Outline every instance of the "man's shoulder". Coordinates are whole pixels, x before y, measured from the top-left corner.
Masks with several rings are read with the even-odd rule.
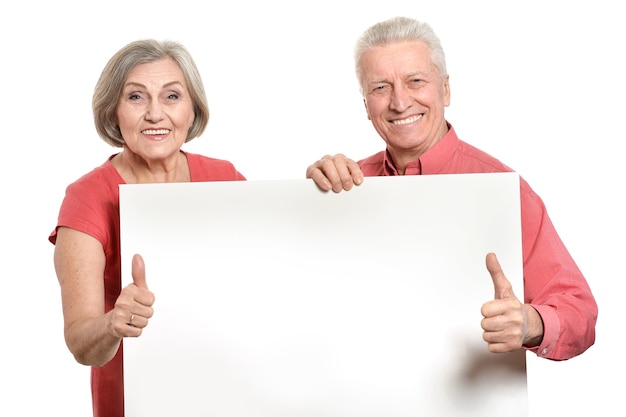
[[[357,164],[361,167],[365,166],[363,165],[382,164],[384,161],[385,156],[385,152],[384,150],[377,153],[362,159],[357,162]]]
[[[377,176],[382,175],[385,158],[385,151],[381,151],[377,153],[365,158],[358,161],[357,162],[362,171],[365,176]]]

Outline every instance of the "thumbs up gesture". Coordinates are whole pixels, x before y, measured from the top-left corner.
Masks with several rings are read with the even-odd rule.
[[[489,253],[486,257],[486,266],[491,276],[494,287],[494,299],[483,304],[481,311],[483,318],[481,324],[483,331],[483,338],[487,343],[489,352],[501,353],[513,351],[524,347],[535,346],[539,344],[543,335],[543,326],[539,314],[532,306],[524,304],[517,298],[494,253]]]
[[[141,335],[142,331],[148,324],[149,319],[153,316],[153,305],[155,298],[153,294],[148,288],[146,281],[145,265],[142,257],[137,253],[132,260],[132,273],[133,283],[130,284],[123,288],[115,304],[115,329],[119,337],[137,337]]]

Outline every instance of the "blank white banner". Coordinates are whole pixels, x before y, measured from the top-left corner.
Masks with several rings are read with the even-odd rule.
[[[525,352],[490,354],[482,337],[480,306],[495,295],[491,278],[484,265],[487,252],[495,252],[519,299],[523,298],[519,176],[511,173],[366,178],[364,184],[346,193],[323,193],[309,180],[296,180],[120,185],[120,202],[123,282],[131,282],[131,256],[139,252],[145,259],[148,285],[156,297],[154,317],[139,339],[125,339],[125,376],[126,416],[314,417],[528,416]]]

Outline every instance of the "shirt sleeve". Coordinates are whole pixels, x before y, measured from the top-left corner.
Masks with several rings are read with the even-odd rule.
[[[541,357],[554,360],[567,360],[582,353],[595,343],[595,329],[598,309],[595,299],[585,278],[557,233],[549,217],[544,203],[525,181],[521,179],[522,240],[524,264],[524,301],[534,307],[541,316],[544,327],[544,335],[540,346],[529,349]]]
[[[108,227],[110,226],[109,220],[112,216],[110,212],[116,213],[116,208],[114,203],[108,204],[103,203],[105,190],[92,191],[84,182],[75,182],[67,187],[65,196],[62,202],[59,213],[57,225],[49,237],[49,239],[52,243],[56,243],[56,233],[59,227],[65,226],[82,232],[92,236],[102,243],[103,247],[107,246],[109,236]]]

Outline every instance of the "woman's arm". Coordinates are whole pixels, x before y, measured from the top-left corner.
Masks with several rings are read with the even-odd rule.
[[[123,289],[112,310],[105,313],[104,275],[106,257],[100,241],[87,234],[62,226],[58,231],[54,256],[54,263],[61,290],[64,319],[64,333],[67,346],[79,363],[94,366],[102,366],[113,358],[123,337],[138,337],[152,315],[152,304],[155,298],[146,287],[132,284]],[[143,264],[141,260],[140,267],[143,276]],[[133,268],[137,264],[134,259]],[[132,325],[129,324],[133,315]]]

